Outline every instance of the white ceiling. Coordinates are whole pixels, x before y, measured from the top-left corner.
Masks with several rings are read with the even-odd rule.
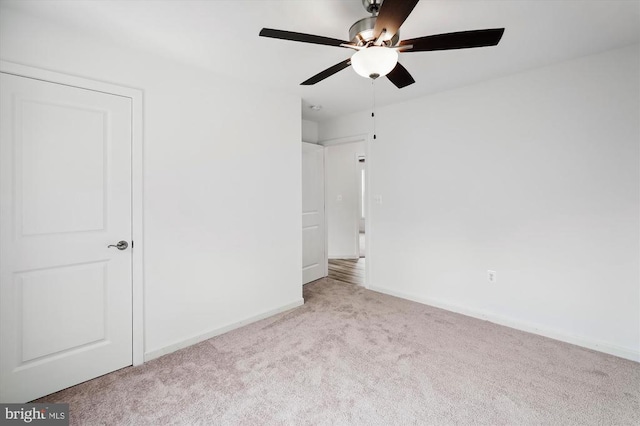
[[[133,46],[212,70],[238,80],[297,94],[303,99],[303,118],[319,121],[342,114],[371,108],[372,82],[347,69],[313,86],[299,86],[300,82],[350,56],[353,50],[258,37],[259,30],[264,27],[315,34],[347,40],[349,28],[355,21],[368,15],[358,0],[157,0],[135,1],[105,0],[6,0],[1,5],[43,16],[129,46]],[[502,27],[506,28],[502,41],[495,47],[451,51],[402,53],[399,59],[415,78],[417,83],[399,90],[384,78],[375,83],[377,106],[398,102],[431,93],[639,42],[640,38],[640,2],[607,0],[592,1],[564,0],[505,1],[456,0],[421,0],[400,30],[402,39],[456,31]],[[311,104],[323,105],[321,112],[315,112],[306,107]]]

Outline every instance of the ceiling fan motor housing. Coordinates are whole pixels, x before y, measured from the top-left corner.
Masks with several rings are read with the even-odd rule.
[[[377,18],[374,16],[364,18],[356,22],[350,27],[349,32],[350,41],[357,44],[359,46],[363,46],[370,42],[375,40],[374,29]],[[395,35],[389,40],[385,40],[383,39],[386,46],[393,46],[397,44],[400,37],[398,30]]]

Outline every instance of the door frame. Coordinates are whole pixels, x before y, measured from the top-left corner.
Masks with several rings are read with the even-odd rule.
[[[358,142],[364,142],[366,163],[365,184],[365,207],[367,214],[367,218],[365,221],[365,234],[367,239],[365,246],[365,271],[364,288],[369,289],[372,285],[373,280],[371,272],[372,269],[371,244],[373,240],[372,221],[373,216],[372,212],[371,189],[371,144],[373,139],[371,134],[364,133],[350,136],[319,141],[318,144],[324,146],[325,168],[327,163],[327,147]],[[325,230],[326,246],[328,251],[328,229],[327,216],[325,213]],[[326,182],[327,174],[325,169],[325,206],[327,203]],[[359,214],[356,214],[357,219],[359,219]],[[356,245],[359,247],[359,240]],[[355,160],[357,162],[357,154]],[[357,223],[359,227],[359,220]]]
[[[357,217],[357,235],[356,233],[358,252],[358,256],[360,256],[360,237],[361,221],[364,220],[364,228],[362,232],[366,235],[366,215],[364,219],[361,214],[363,206],[365,211],[365,216],[367,212],[368,214],[367,207],[368,193],[366,180],[367,178],[366,159],[366,155],[360,155],[356,154],[356,179],[358,192],[360,196],[359,199]],[[363,194],[362,190],[362,171],[366,172],[364,178],[365,189]],[[366,239],[365,241],[365,260],[366,258]],[[361,158],[363,160],[362,167],[360,162]]]
[[[143,96],[142,90],[84,78],[23,65],[5,61],[0,61],[0,72],[13,75],[119,96],[131,99],[132,105],[131,149],[132,215],[131,219],[132,229],[132,239],[135,243],[135,248],[131,249],[132,261],[132,364],[136,366],[144,363],[144,273],[143,192]]]

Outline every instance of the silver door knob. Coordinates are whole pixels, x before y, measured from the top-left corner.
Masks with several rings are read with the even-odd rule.
[[[114,247],[120,250],[124,250],[128,248],[128,242],[124,241],[120,241],[115,245],[108,245],[107,247],[109,248]]]

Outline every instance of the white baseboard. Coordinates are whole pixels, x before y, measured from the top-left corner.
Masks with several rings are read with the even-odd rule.
[[[359,259],[359,255],[355,254],[349,254],[347,255],[328,255],[328,259],[337,260],[344,259],[342,260],[346,259],[350,260]]]
[[[274,309],[269,310],[234,323],[196,335],[161,348],[149,351],[145,353],[144,358],[145,362],[173,352],[178,350],[198,343],[211,338],[228,332],[246,325],[292,309],[300,306],[304,304],[304,299],[301,299]]]
[[[381,287],[371,286],[370,290],[440,308],[449,311],[484,320],[512,328],[532,333],[579,346],[616,356],[630,360],[640,362],[640,350],[620,346],[590,338],[568,334],[558,330],[552,329],[532,323],[527,322],[499,315],[486,311],[471,309],[439,300],[396,291]]]

